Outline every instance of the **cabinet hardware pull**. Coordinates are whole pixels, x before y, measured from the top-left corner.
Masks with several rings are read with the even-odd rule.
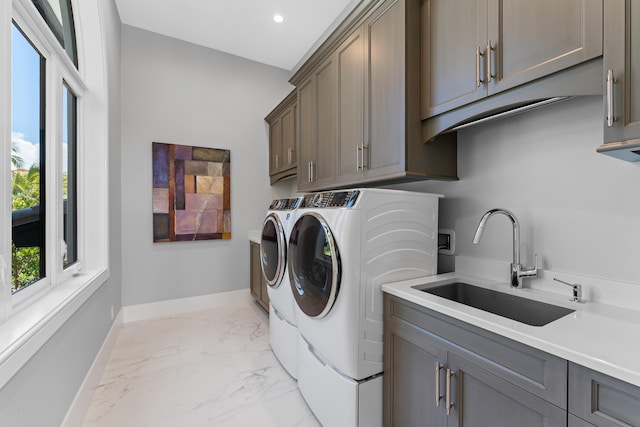
[[[275,159],[275,168],[278,169],[279,167],[279,155],[276,154]]]
[[[608,127],[613,127],[613,125],[616,120],[614,113],[614,96],[613,92],[614,88],[614,83],[616,83],[612,68],[607,71],[607,114],[606,118]]]
[[[310,172],[309,176],[310,176],[309,182],[314,182],[314,165],[312,160],[310,163],[309,169],[310,167]]]
[[[310,183],[312,182],[311,171],[311,162],[308,162],[308,182]]]
[[[486,55],[486,81],[487,83],[491,82],[492,78],[494,77],[492,73],[492,52],[496,51],[495,50],[495,47],[493,47],[490,40],[487,42]]]
[[[455,405],[455,403],[451,401],[451,377],[455,376],[455,372],[450,370],[448,367],[446,370],[446,393],[445,401],[447,416],[449,416],[451,412],[451,408]]]
[[[361,159],[361,168],[364,172],[365,167],[367,167],[365,164],[365,150],[368,150],[368,147],[365,147],[364,143],[362,144]]]
[[[294,149],[290,148],[288,150],[288,164],[292,164],[293,162],[292,157],[293,159],[293,150]]]
[[[363,144],[357,144],[356,149],[356,172],[363,171],[364,171],[365,167],[365,163],[364,162],[365,160],[364,151],[368,149],[368,147],[365,147],[363,142]]]
[[[476,87],[480,87],[484,82],[484,81],[481,77],[481,59],[484,55],[481,50],[480,47],[477,47],[476,52]]]
[[[442,400],[443,396],[440,392],[440,372],[444,366],[442,365],[438,362],[436,362],[435,368],[435,372],[436,378],[435,377],[436,398],[436,407],[439,407],[440,403],[440,400]]]

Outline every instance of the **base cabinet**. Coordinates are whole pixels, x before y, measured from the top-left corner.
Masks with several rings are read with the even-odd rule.
[[[545,427],[567,427],[566,394],[566,361],[540,351],[503,338],[391,296],[385,294],[384,425],[388,427],[439,426]]]
[[[571,426],[588,426],[593,425],[601,427],[638,426],[640,422],[640,388],[630,384],[578,365],[569,363],[569,413],[577,418]]]
[[[250,242],[250,292],[257,302],[265,311],[269,312],[269,300],[266,280],[262,272],[260,258],[260,245],[254,242]]]

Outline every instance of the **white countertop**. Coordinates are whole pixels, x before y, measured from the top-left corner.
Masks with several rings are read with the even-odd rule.
[[[261,240],[261,230],[249,230],[248,233],[248,238],[250,242],[254,242],[255,243],[260,244]]]
[[[640,386],[640,312],[626,308],[595,302],[576,303],[569,301],[570,289],[565,290],[567,295],[547,292],[537,289],[511,289],[507,283],[467,276],[456,272],[382,285],[383,291],[414,303],[549,353],[638,386]],[[531,326],[430,294],[414,288],[414,286],[428,284],[435,285],[461,281],[511,294],[573,309],[575,312],[541,327]]]

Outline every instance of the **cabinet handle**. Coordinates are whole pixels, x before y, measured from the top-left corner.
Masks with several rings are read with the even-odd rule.
[[[481,59],[484,55],[481,50],[480,47],[477,47],[476,52],[476,87],[480,87],[484,82],[484,81],[481,77]]]
[[[364,145],[364,142],[362,145],[362,151],[361,166],[364,171],[365,167],[368,167],[368,165],[365,165],[365,150],[368,150],[369,147]]]
[[[447,416],[449,416],[451,412],[451,408],[455,405],[455,403],[451,401],[451,379],[454,375],[455,377],[455,372],[450,370],[448,367],[446,370],[446,393],[445,401]]]
[[[368,148],[369,147],[365,147],[364,143],[362,144],[357,144],[356,149],[356,172],[363,171],[364,171],[365,167],[365,157],[364,153]]]
[[[314,168],[313,161],[310,161],[309,164],[309,181],[311,184],[314,180]]]
[[[436,407],[439,407],[440,403],[440,400],[442,400],[443,396],[440,392],[440,372],[444,366],[438,362],[436,362],[435,369],[435,375],[436,401]]]
[[[294,149],[290,148],[288,150],[288,164],[292,164],[293,162],[293,150]]]
[[[276,155],[275,158],[275,168],[278,169],[279,167],[279,155]]]
[[[311,162],[308,162],[308,171],[307,169],[308,175],[308,183],[311,183]]]
[[[490,40],[487,42],[486,55],[486,81],[487,83],[491,82],[492,78],[494,77],[492,73],[492,52],[496,51],[495,50],[495,47],[493,47]]]
[[[614,94],[613,96],[614,84],[616,81],[613,72],[610,68],[607,72],[607,116],[606,118],[608,127],[613,127],[613,125],[616,120],[614,113]]]

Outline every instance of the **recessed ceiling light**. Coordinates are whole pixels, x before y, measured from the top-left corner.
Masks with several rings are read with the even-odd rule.
[[[282,15],[278,14],[276,14],[275,16],[274,14],[273,20],[277,23],[279,23],[283,22],[284,19]]]

